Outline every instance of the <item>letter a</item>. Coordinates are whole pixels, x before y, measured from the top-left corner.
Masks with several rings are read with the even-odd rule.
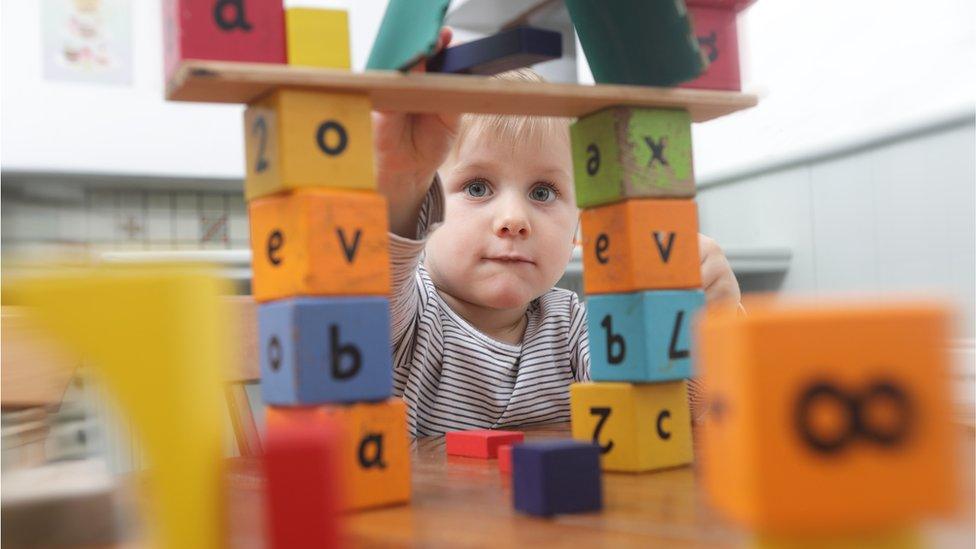
[[[237,28],[247,31],[252,30],[252,26],[246,19],[244,4],[244,0],[217,0],[214,5],[213,13],[214,19],[219,28],[226,31],[230,31]],[[228,20],[225,16],[227,13],[228,9],[234,9],[235,18]]]

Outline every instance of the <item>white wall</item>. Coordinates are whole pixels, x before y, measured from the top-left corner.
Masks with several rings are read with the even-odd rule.
[[[161,5],[159,0],[131,0],[133,25],[134,70],[132,86],[106,86],[47,81],[42,78],[41,49],[41,1],[3,0],[0,4],[0,59],[2,70],[0,86],[0,164],[4,170],[90,172],[213,177],[243,177],[242,107],[237,105],[172,103],[163,101]],[[386,0],[359,0],[349,3],[353,66],[362,69],[385,9]],[[295,0],[288,5],[343,5],[335,1]]]

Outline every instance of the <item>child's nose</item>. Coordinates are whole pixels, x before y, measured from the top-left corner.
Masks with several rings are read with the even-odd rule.
[[[530,234],[531,230],[530,224],[524,208],[517,204],[512,203],[508,203],[499,211],[494,224],[494,231],[497,236],[502,237],[517,236],[526,237]]]

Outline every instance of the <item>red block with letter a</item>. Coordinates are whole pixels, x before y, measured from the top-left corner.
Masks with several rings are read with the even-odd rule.
[[[737,91],[741,90],[739,53],[736,18],[737,11],[733,8],[714,8],[695,5],[689,2],[688,8],[693,24],[695,35],[698,39],[702,52],[708,59],[709,65],[703,74],[694,80],[681,84],[680,87]]]
[[[481,458],[489,459],[498,457],[498,448],[503,445],[510,445],[524,440],[524,433],[515,431],[489,430],[472,430],[470,431],[458,431],[446,433],[446,450],[448,455]]]
[[[282,0],[163,0],[163,10],[165,50],[165,73],[168,78],[179,63],[188,59],[282,63],[286,62],[284,15]]]
[[[268,422],[263,463],[266,481],[266,499],[269,547],[286,548],[306,547],[311,548],[334,547],[339,544],[339,512],[342,494],[336,492],[339,485],[339,455],[340,435],[338,429],[309,415],[302,417],[303,411],[295,408],[296,421],[282,422]]]

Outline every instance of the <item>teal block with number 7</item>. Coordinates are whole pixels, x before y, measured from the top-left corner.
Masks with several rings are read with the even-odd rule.
[[[678,291],[649,291],[589,296],[587,303],[588,331],[590,344],[591,378],[598,381],[657,382],[684,379],[691,376],[692,370],[690,334],[692,317],[704,305],[704,293],[698,290]]]
[[[580,208],[606,204],[629,198],[694,197],[695,191],[692,158],[691,133],[691,118],[686,110],[615,107],[605,109],[581,118],[570,127],[577,203]]]

